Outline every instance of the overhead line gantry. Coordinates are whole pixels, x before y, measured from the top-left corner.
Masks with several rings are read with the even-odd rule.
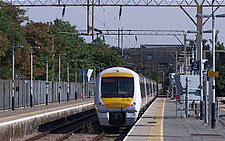
[[[212,0],[201,0],[201,2],[198,0],[93,0],[93,2],[92,4],[92,0],[2,0],[4,1],[13,4],[11,5],[21,6],[19,7],[40,6],[91,6],[89,5],[98,6],[152,6],[171,7],[181,7],[179,6],[186,7],[196,7],[199,5],[201,5],[203,7],[211,7]],[[216,7],[219,6],[225,6],[225,1],[223,0],[215,0],[215,3],[212,5]]]
[[[197,18],[196,22],[185,9],[185,7],[190,7],[197,8],[197,14],[202,14],[203,12],[203,8],[212,7],[216,7],[214,11],[213,10],[214,14],[220,7],[225,7],[225,0],[3,0],[3,1],[16,6],[21,7],[44,7],[51,6],[55,7],[78,6],[87,6],[87,32],[89,35],[89,8],[92,7],[92,27],[95,27],[94,26],[94,7],[102,6],[121,7],[177,7],[181,8],[184,13],[189,17],[195,26],[197,26],[197,31],[199,31],[197,34],[197,59],[200,59],[201,47],[201,40],[202,26],[207,22],[210,17],[203,22],[205,23],[202,22],[202,18]],[[95,33],[94,28],[92,30],[92,38],[94,41],[94,31]],[[213,3],[211,2],[214,1]]]

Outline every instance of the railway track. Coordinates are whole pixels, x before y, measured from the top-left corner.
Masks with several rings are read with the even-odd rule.
[[[103,129],[103,131],[101,132],[92,139],[92,141],[99,141],[104,140],[102,141],[108,140],[106,141],[111,140],[115,141],[114,140],[118,141],[123,140],[128,133],[130,131],[131,127],[110,127]],[[145,111],[152,103],[155,99],[154,99],[146,105],[147,106],[143,108],[143,111],[141,111],[138,119],[140,118]]]
[[[220,115],[219,119],[218,117],[218,122],[220,122],[220,123],[225,129],[225,115]]]
[[[24,141],[45,140],[51,140],[62,141],[67,140],[65,141],[75,140],[79,139],[96,141],[107,140],[122,140],[130,130],[130,127],[114,127],[102,128],[99,124],[97,120],[96,111],[94,110],[91,112],[82,114],[73,118],[73,120],[69,119],[65,119],[66,123],[65,121],[64,123],[59,125],[55,124],[53,128],[43,127],[44,129],[41,134],[35,135],[24,140]],[[146,105],[145,109],[147,109],[147,107],[151,105],[151,104],[154,100],[147,105]]]
[[[104,131],[102,132],[98,135],[94,137],[92,141],[99,141],[101,139],[106,135]]]
[[[60,134],[64,133],[63,134],[63,135],[58,136],[58,138],[57,139],[53,138],[55,139],[53,140],[62,141],[70,137],[73,133],[78,131],[86,127],[87,127],[92,124],[97,122],[96,113],[97,112],[93,111],[87,114],[83,113],[85,114],[80,115],[73,120],[66,121],[66,122],[60,125],[55,126],[49,130],[40,134],[36,135],[24,140],[25,141],[30,141],[39,140],[51,135]]]

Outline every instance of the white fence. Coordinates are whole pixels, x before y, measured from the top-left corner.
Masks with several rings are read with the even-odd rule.
[[[28,80],[16,80],[15,83],[15,108],[22,107],[28,107],[30,104],[30,81]],[[0,80],[0,110],[10,109],[12,106],[12,81],[10,80]],[[46,81],[33,81],[33,105],[45,104],[46,98]],[[73,100],[80,99],[80,93],[82,93],[82,84],[80,83],[70,82],[70,87],[69,100]],[[50,103],[59,101],[58,100],[58,82],[49,82],[49,89],[48,102]],[[94,95],[95,91],[95,83],[86,83],[85,93],[85,97],[87,97],[91,95]],[[64,101],[67,100],[67,82],[61,82],[61,86],[60,101]]]

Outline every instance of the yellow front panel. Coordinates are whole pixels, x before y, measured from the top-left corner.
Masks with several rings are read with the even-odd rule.
[[[102,98],[102,100],[105,106],[106,104],[107,106],[107,108],[114,108],[119,109],[124,108],[128,108],[127,105],[130,105],[133,99],[134,98]]]
[[[133,77],[133,75],[129,73],[123,73],[117,72],[115,73],[106,73],[102,75],[102,78],[109,77]]]

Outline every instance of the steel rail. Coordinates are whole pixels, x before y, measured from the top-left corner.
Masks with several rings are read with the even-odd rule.
[[[74,120],[67,122],[66,123],[55,127],[51,129],[50,130],[40,134],[34,136],[24,140],[25,141],[31,141],[38,140],[44,137],[49,135],[53,132],[58,131],[56,130],[60,130],[64,128],[68,127],[77,123],[81,123],[83,121],[91,119],[94,120],[95,123],[97,120],[97,119],[92,118],[96,116],[96,113],[89,113],[91,114],[87,115],[77,118]],[[68,135],[71,133],[72,133],[80,129],[80,125],[79,128],[74,129],[74,130],[66,135],[69,137]],[[87,124],[91,122],[89,121],[83,124],[82,125],[82,126]],[[64,136],[60,138],[59,139],[59,140],[65,138]]]
[[[97,123],[97,119],[91,119],[91,121],[86,121],[88,122],[84,123],[77,128],[70,132],[65,135],[64,135],[56,140],[57,141],[63,141],[67,139],[71,136],[72,136],[74,132],[76,132],[80,130],[85,126],[87,126],[91,124]]]
[[[225,118],[223,117],[219,117],[218,120],[223,127],[224,129],[225,127]],[[225,108],[220,107],[220,108],[224,109]]]
[[[104,137],[106,135],[104,131],[102,132],[93,138],[92,141],[98,141]]]

